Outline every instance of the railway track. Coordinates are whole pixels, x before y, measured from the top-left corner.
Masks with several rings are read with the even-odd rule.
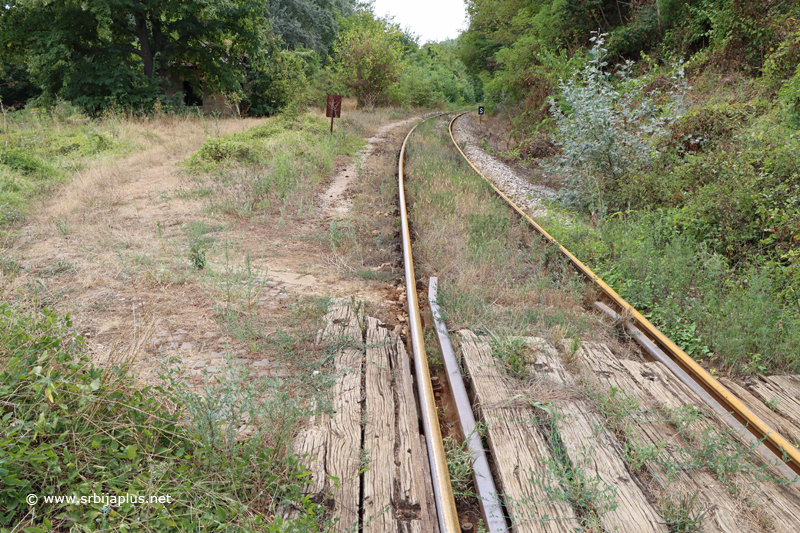
[[[800,452],[785,438],[772,428],[729,390],[693,360],[601,279],[552,237],[521,208],[491,182],[467,156],[455,140],[452,127],[462,114],[449,121],[448,129],[453,145],[469,164],[518,215],[567,258],[574,268],[600,289],[602,296],[594,307],[611,318],[640,344],[644,351],[666,368],[663,378],[680,381],[693,395],[688,401],[699,399],[718,415],[731,429],[795,488],[800,470]],[[414,265],[404,186],[404,160],[406,147],[416,127],[405,138],[399,155],[398,172],[402,242],[412,351],[416,369],[416,377],[428,449],[440,530],[447,533],[460,531],[455,503],[449,483],[446,460],[441,442],[441,432],[436,422],[436,407],[427,360]],[[462,373],[447,334],[447,328],[437,319],[436,328],[446,364],[452,403],[458,405],[465,439],[470,440],[476,468],[476,485],[488,531],[492,533],[512,530],[504,516],[513,516],[514,531],[529,530],[518,525],[519,510],[515,513],[507,500],[504,511],[494,484],[479,483],[497,476],[504,458],[493,457],[494,473],[490,469],[480,439],[475,437],[472,401],[478,399],[486,402],[486,391],[482,391],[475,373],[491,373],[485,363],[465,363],[470,380],[471,398],[460,378]],[[634,531],[665,530],[657,516],[643,515],[636,524],[604,523],[605,530]],[[462,353],[469,349],[485,353],[485,343],[466,332],[460,343]],[[436,278],[431,283],[430,303],[436,320],[439,314],[435,294]],[[565,403],[564,408],[583,415],[584,405]],[[560,531],[559,527],[542,526],[542,531]],[[565,522],[585,520],[580,516],[571,516]],[[548,356],[553,367],[558,365],[552,352]],[[719,530],[728,531],[727,527],[721,517]],[[501,481],[501,488],[508,493],[508,483]],[[493,443],[493,452],[502,447]],[[572,445],[566,442],[564,449],[569,450]],[[627,519],[636,518],[634,510]],[[554,372],[555,380],[562,379]],[[631,317],[624,321],[620,316]]]
[[[777,432],[755,415],[727,389],[700,369],[629,305],[487,180],[516,213],[568,258],[577,271],[601,288],[603,298],[594,307],[623,325],[649,356],[634,360],[619,357],[601,342],[585,342],[569,349],[541,338],[524,338],[536,362],[525,366],[526,377],[512,376],[496,359],[488,336],[468,330],[448,332],[437,304],[437,279],[430,279],[427,304],[418,294],[427,283],[416,280],[406,187],[407,149],[422,120],[405,136],[399,153],[397,181],[404,282],[390,303],[406,300],[407,318],[394,327],[366,315],[354,301],[338,301],[328,314],[322,336],[339,347],[333,362],[335,379],[331,414],[319,414],[297,437],[294,452],[303,457],[310,473],[304,493],[327,508],[335,532],[379,532],[385,531],[454,533],[477,530],[479,515],[487,532],[539,533],[579,531],[629,533],[701,531],[687,526],[702,523],[702,531],[726,533],[775,531],[793,533],[800,522],[800,493],[796,484],[797,450]],[[442,436],[444,432],[468,443],[474,466],[475,500],[454,497]],[[428,359],[432,339],[442,354],[445,368],[431,375]],[[738,476],[737,462],[755,465],[758,475],[781,483]],[[453,125],[462,114],[449,121],[448,130],[457,150],[469,161],[453,138]],[[693,448],[702,448],[705,463],[698,466]],[[792,439],[800,438],[800,424]],[[423,179],[413,171],[410,179]],[[457,411],[458,417],[442,416]]]

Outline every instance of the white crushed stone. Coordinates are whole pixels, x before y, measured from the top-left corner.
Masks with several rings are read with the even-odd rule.
[[[521,175],[515,170],[496,158],[488,154],[478,146],[476,141],[479,137],[474,128],[474,118],[470,115],[465,115],[455,122],[453,130],[455,140],[462,148],[467,156],[473,163],[492,183],[530,216],[534,219],[548,215],[542,200],[554,200],[557,192],[549,188],[532,184],[526,176]]]

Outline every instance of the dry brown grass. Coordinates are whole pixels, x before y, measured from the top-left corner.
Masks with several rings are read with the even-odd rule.
[[[358,271],[344,277],[330,267],[326,220],[313,216],[263,217],[257,220],[212,211],[181,163],[209,137],[243,131],[263,122],[259,119],[214,119],[192,116],[145,118],[110,117],[97,126],[128,149],[90,159],[50,198],[42,200],[27,223],[0,253],[6,259],[0,267],[0,299],[49,307],[62,314],[70,312],[77,329],[86,336],[89,351],[97,364],[131,364],[141,383],[155,383],[164,366],[191,372],[226,356],[245,364],[272,358],[279,362],[285,348],[264,340],[278,330],[289,331],[316,318],[298,318],[290,311],[295,304],[321,297],[369,299],[379,303],[391,298],[391,285],[374,281],[366,283]],[[364,240],[362,264],[379,266],[394,254],[392,217],[375,213],[367,228],[382,235],[368,238],[385,243],[371,251],[371,241]],[[372,113],[345,110],[348,127],[366,137],[399,112],[379,109]],[[295,285],[282,289],[279,300],[264,280],[290,280],[305,274],[313,279],[309,286]],[[380,147],[377,153],[389,163],[368,187],[386,188],[385,179],[393,176],[391,150]],[[205,248],[206,267],[199,271],[190,259],[190,247],[199,241]],[[390,212],[391,195],[377,205]],[[277,369],[277,365],[255,367],[256,373]],[[203,376],[193,376],[190,384],[199,385]],[[353,216],[353,224],[364,224],[358,213]],[[315,186],[320,190],[328,182],[324,179]],[[345,166],[342,159],[333,166]]]
[[[432,127],[422,129],[412,140],[409,150],[408,191],[415,237],[415,256],[421,276],[439,276],[449,328],[476,326],[505,334],[545,336],[549,338],[588,333],[588,322],[582,311],[581,302],[587,289],[561,258],[543,245],[541,239],[518,219],[495,195],[486,183],[465,164],[442,128],[431,131]]]

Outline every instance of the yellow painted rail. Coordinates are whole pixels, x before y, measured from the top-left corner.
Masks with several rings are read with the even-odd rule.
[[[518,214],[524,218],[548,241],[559,248],[578,270],[597,285],[606,297],[622,310],[622,315],[630,314],[633,321],[646,336],[667,354],[704,389],[753,434],[772,452],[789,466],[795,474],[800,475],[800,451],[753,412],[739,399],[665,335],[590,269],[559,243],[489,180],[469,159],[455,140],[453,133],[453,123],[466,113],[462,113],[451,120],[449,127],[450,136],[453,143],[464,158],[470,165]]]

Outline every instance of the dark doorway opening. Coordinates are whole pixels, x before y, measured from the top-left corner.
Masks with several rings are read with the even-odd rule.
[[[191,85],[188,81],[183,81],[184,104],[187,106],[203,106],[203,101],[202,96],[198,96],[193,89]]]

